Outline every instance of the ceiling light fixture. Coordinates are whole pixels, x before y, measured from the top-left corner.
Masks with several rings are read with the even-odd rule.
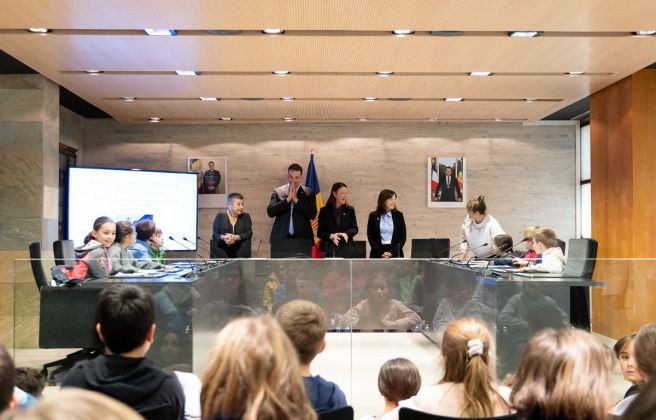
[[[28,32],[33,33],[43,34],[51,32],[51,30],[46,28],[43,28],[33,27],[27,29]]]
[[[369,96],[368,96],[363,98],[366,101],[375,101],[379,99],[377,97]]]
[[[526,98],[525,101],[528,102],[533,102],[537,101],[537,98],[529,97],[530,98]]]
[[[377,71],[376,74],[381,77],[386,77],[390,76],[394,74],[394,72],[390,71]]]
[[[149,122],[153,123],[157,123],[163,120],[159,117],[151,117],[150,119],[149,117]]]
[[[279,28],[266,28],[262,30],[263,33],[271,35],[283,34],[284,32],[284,30]]]
[[[126,97],[122,97],[120,98],[127,102],[131,102],[135,101],[136,97],[124,96]]]
[[[219,120],[224,121],[230,121],[233,119],[230,117],[220,117]]]
[[[408,29],[395,29],[394,31],[393,29],[393,34],[399,36],[404,36],[414,34],[414,30]]]
[[[180,76],[198,76],[202,73],[200,71],[196,70],[176,70],[176,74]]]
[[[586,73],[582,71],[570,71],[565,74],[567,74],[573,76],[582,75]]]
[[[177,31],[173,29],[163,29],[149,28],[145,28],[144,30],[147,35],[152,36],[175,36],[177,33]]]
[[[295,100],[295,98],[294,97],[290,97],[286,96],[287,97],[281,97],[280,99],[283,101],[290,102]]]
[[[638,31],[632,32],[632,35],[639,36],[647,36],[656,35],[656,30],[640,30],[642,31]]]
[[[218,101],[218,99],[217,97],[201,96],[200,99],[202,101]]]
[[[493,74],[491,71],[473,71],[469,73],[469,76],[485,77],[490,76]]]
[[[365,122],[369,120],[368,118],[359,118],[358,120],[362,122]]]
[[[543,34],[545,32],[541,31],[512,31],[507,34],[511,37],[527,38],[530,37],[537,37]]]
[[[272,73],[276,75],[289,75],[290,73],[290,71],[288,70],[274,70]]]
[[[445,37],[454,36],[462,36],[466,33],[463,31],[431,31],[429,32],[431,36],[447,36]]]
[[[84,72],[90,75],[94,75],[92,76],[98,75],[104,72],[101,70],[85,70]]]
[[[296,119],[293,117],[283,117],[283,120],[286,121],[293,121]]]
[[[449,97],[444,99],[445,102],[461,102],[465,99],[461,97]]]

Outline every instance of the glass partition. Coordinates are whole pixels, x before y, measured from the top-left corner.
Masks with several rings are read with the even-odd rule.
[[[112,283],[131,283],[141,285],[155,297],[157,330],[155,342],[147,356],[164,369],[194,372],[201,377],[217,332],[232,319],[244,316],[273,315],[280,306],[293,299],[308,299],[325,309],[329,323],[325,349],[312,363],[311,372],[339,384],[359,417],[380,412],[383,404],[376,385],[379,367],[388,359],[405,356],[419,367],[424,384],[436,383],[442,376],[440,347],[444,330],[450,321],[463,317],[482,318],[496,337],[499,379],[515,370],[524,345],[534,332],[546,327],[568,327],[583,304],[585,313],[589,308],[588,286],[596,286],[602,296],[614,291],[599,283],[573,278],[521,277],[515,273],[499,273],[480,265],[451,263],[447,261],[408,259],[380,260],[334,259],[245,259],[212,262],[189,260],[173,262],[169,271],[149,273],[145,276],[89,280],[76,287],[37,287],[30,260],[16,260],[14,265],[12,343],[17,366],[31,366],[41,369],[44,364],[68,357],[68,363],[58,371],[56,365],[48,368],[51,381],[56,384],[74,362],[102,351],[102,345],[95,332],[97,299],[100,291]],[[656,273],[654,261],[617,260],[598,263],[599,272],[611,277],[634,273],[647,266]],[[49,281],[54,260],[39,260]],[[574,298],[573,290],[584,293]]]

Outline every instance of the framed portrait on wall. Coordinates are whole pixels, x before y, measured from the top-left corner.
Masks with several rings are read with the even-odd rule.
[[[467,176],[465,158],[461,156],[429,156],[427,162],[427,170],[428,184],[427,199],[429,208],[464,208],[466,205]]]
[[[199,208],[225,208],[227,204],[228,185],[227,172],[227,158],[215,156],[213,157],[188,157],[187,162],[187,170],[198,175],[197,185],[198,197],[198,204]]]

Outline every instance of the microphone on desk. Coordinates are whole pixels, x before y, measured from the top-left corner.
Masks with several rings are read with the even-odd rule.
[[[172,236],[169,236],[169,239],[175,242],[183,247],[189,251],[195,252],[195,255],[200,258],[204,265],[208,268],[210,268],[205,260],[205,259],[196,252],[190,248],[185,245],[181,242],[177,240]]]
[[[200,246],[197,242],[195,243],[191,241],[185,237],[181,238],[185,241],[190,243],[202,250],[208,253],[208,255],[211,255],[210,251],[205,248]]]
[[[467,242],[466,238],[465,240],[462,241],[454,245],[447,248],[442,249],[437,252],[436,255],[440,255],[442,253],[446,251],[450,251],[452,249],[461,245],[462,244]],[[456,255],[458,255],[457,253]],[[447,256],[448,258],[448,255]]]
[[[515,244],[506,251],[506,252],[511,253],[511,256],[513,250],[520,245],[524,244],[525,242],[529,241],[529,238],[524,238],[523,240]],[[486,259],[490,258],[494,256],[496,252],[495,250],[490,250],[485,256],[478,258],[481,259]],[[514,258],[514,254],[513,256],[510,258]]]
[[[449,261],[449,262],[453,262],[453,261],[456,256],[465,254],[470,251],[473,251],[487,246],[489,245],[486,241],[486,243],[468,250],[454,255]],[[473,257],[469,259],[467,263],[468,264],[471,259],[475,257]]]

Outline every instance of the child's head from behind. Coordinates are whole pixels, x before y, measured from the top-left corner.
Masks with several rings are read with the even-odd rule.
[[[202,418],[240,418],[249,420],[283,418],[316,418],[312,407],[307,398],[294,348],[285,333],[275,320],[265,317],[258,318],[242,318],[234,320],[221,330],[216,339],[203,380],[201,395]]]
[[[41,396],[43,390],[46,384],[46,380],[37,369],[25,367],[16,368],[16,386],[26,392],[37,398]]]
[[[589,333],[578,329],[566,328],[564,329],[546,329],[539,332],[530,339],[525,348],[518,368],[516,381],[511,394],[511,403],[522,415],[537,415],[546,417],[599,420],[606,418],[606,408],[611,370],[614,361],[610,350],[601,344]]]
[[[421,377],[416,365],[409,360],[404,358],[396,358],[386,361],[380,368],[378,379],[378,388],[382,396],[388,401],[396,404],[400,401],[408,399],[417,394],[421,386]]]
[[[620,369],[625,380],[629,381],[634,385],[642,381],[636,364],[634,352],[634,343],[636,334],[632,334],[627,336],[626,336],[617,341],[613,348],[615,355],[619,362]]]
[[[114,284],[104,289],[100,294],[98,306],[98,329],[107,348],[114,354],[121,354],[129,352],[141,346],[147,341],[152,342],[152,336],[154,332],[155,310],[155,304],[152,295],[140,287],[134,285]]]
[[[151,220],[143,220],[138,223],[137,224],[135,229],[137,234],[137,240],[144,241],[149,241],[155,233],[157,229],[155,223]]]
[[[327,327],[327,316],[321,307],[310,301],[297,299],[289,302],[281,306],[275,316],[276,319],[291,341],[295,348],[299,357],[299,360],[302,365],[309,365],[314,358],[322,351],[325,345],[324,341]]]
[[[4,345],[0,345],[0,412],[1,412],[9,407],[13,400],[13,390],[15,383],[15,366],[13,360]]]
[[[656,378],[656,323],[644,325],[640,330],[637,335],[634,342],[634,351],[635,359],[643,381],[646,382],[652,379]]]

